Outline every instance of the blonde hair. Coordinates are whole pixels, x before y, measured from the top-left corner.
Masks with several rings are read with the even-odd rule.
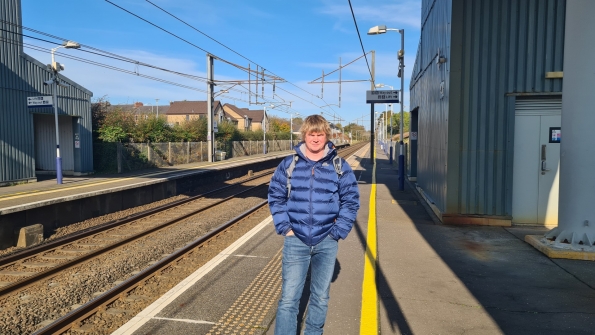
[[[326,119],[320,115],[315,114],[307,117],[304,121],[300,129],[300,133],[304,141],[307,134],[313,132],[321,132],[326,134],[327,140],[330,138],[331,133],[331,129]]]

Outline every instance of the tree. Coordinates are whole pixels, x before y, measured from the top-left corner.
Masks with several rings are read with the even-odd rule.
[[[288,119],[281,118],[276,116],[269,116],[268,118],[267,116],[268,122],[268,124],[270,129],[267,129],[267,133],[269,131],[277,133],[280,132],[289,132],[290,130],[290,124]]]
[[[293,127],[294,132],[298,132],[301,127],[303,123],[303,119],[300,117],[296,117],[292,119]]]
[[[135,142],[148,142],[158,143],[171,141],[173,137],[173,132],[171,127],[167,123],[165,117],[158,117],[154,115],[150,115],[146,118],[141,118],[137,124],[134,130],[133,137]]]
[[[100,128],[97,130],[98,138],[106,142],[118,142],[120,141],[125,142],[130,140],[135,127],[134,116],[131,114],[123,111],[119,108],[108,112],[102,107],[97,107],[96,112],[97,117],[96,121]]]
[[[225,121],[219,123],[218,127],[218,131],[215,136],[215,138],[224,141],[237,140],[241,137],[240,136],[238,129],[237,129],[235,124],[226,120],[223,120]]]
[[[393,127],[393,134],[398,134],[400,129],[400,113],[394,113],[396,114],[392,114],[392,118],[391,119]],[[403,129],[404,133],[409,132],[410,126],[410,113],[408,112],[404,112],[403,117],[404,122]],[[390,132],[390,127],[387,127],[388,131]],[[390,116],[390,110],[389,112],[388,116],[389,114]]]

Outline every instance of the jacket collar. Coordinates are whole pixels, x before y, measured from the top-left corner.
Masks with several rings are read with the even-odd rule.
[[[324,149],[324,155],[322,159],[319,161],[325,161],[330,159],[336,155],[336,149],[334,145],[331,141],[328,141],[327,144]],[[299,156],[307,161],[309,161],[305,154],[306,148],[306,147],[304,142],[299,142],[294,148],[298,156]]]

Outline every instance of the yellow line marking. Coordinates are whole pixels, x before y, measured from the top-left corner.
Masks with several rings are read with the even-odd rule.
[[[374,159],[371,190],[369,205],[369,214],[367,232],[366,247],[364,267],[364,275],[362,287],[362,301],[360,327],[360,334],[378,334],[378,305],[376,281],[377,249],[376,216],[376,205],[375,201],[376,193],[376,165]]]
[[[0,202],[3,201],[21,198],[30,196],[35,195],[40,195],[53,193],[70,190],[78,189],[90,186],[96,186],[106,184],[126,181],[131,180],[136,178],[140,178],[151,177],[174,172],[186,171],[208,167],[211,167],[217,165],[228,164],[229,162],[221,162],[217,163],[215,162],[208,165],[202,165],[181,170],[167,171],[160,172],[147,174],[141,174],[130,177],[125,178],[117,179],[94,183],[87,183],[83,185],[79,185],[70,187],[59,188],[46,191],[30,191],[25,194],[19,195],[13,195],[5,197],[0,199]],[[234,161],[234,163],[248,160],[250,159],[239,159]]]

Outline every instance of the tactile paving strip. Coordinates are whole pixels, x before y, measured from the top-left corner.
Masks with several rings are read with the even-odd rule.
[[[277,304],[281,291],[281,268],[282,248],[276,254],[259,274],[232,305],[218,322],[207,334],[211,335],[228,334],[255,335],[264,333],[268,324],[265,325],[267,313]]]

